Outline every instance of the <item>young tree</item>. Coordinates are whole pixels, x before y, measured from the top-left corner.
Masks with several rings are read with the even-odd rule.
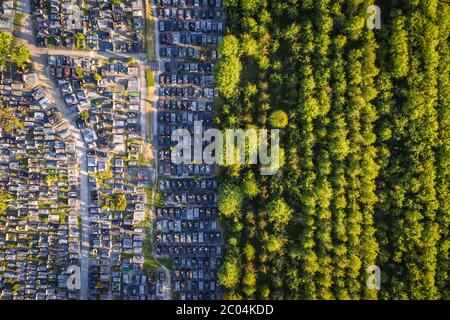
[[[246,196],[252,198],[259,194],[260,190],[258,184],[252,171],[250,171],[246,176],[244,179],[243,184],[243,190]]]
[[[246,244],[243,251],[244,251],[244,254],[247,261],[249,262],[253,261],[253,260],[255,256],[255,251],[254,247],[250,244],[248,244],[250,243]]]

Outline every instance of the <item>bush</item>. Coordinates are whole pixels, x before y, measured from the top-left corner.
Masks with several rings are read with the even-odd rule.
[[[59,176],[50,174],[45,177],[45,180],[48,186],[50,186],[56,182],[58,181],[58,177]]]
[[[82,67],[81,66],[77,66],[75,69],[76,77],[79,78],[84,78],[84,71]]]
[[[80,116],[84,121],[85,119],[85,121],[89,119],[89,112],[87,111],[83,111],[85,112],[81,112]]]

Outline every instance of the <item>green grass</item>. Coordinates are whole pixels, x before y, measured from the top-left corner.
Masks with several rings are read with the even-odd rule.
[[[171,258],[158,258],[158,261],[167,268],[171,271],[173,267],[173,259]]]
[[[152,240],[147,237],[144,241],[143,247],[145,259],[143,267],[144,272],[149,273],[153,271],[156,271],[160,266],[158,262],[153,256]]]
[[[178,292],[174,290],[172,290],[172,300],[180,300],[181,296],[180,297],[180,292]]]
[[[158,207],[164,206],[164,197],[162,192],[155,192],[155,196],[154,205],[156,206],[160,206]]]
[[[68,215],[68,214],[67,210],[61,209],[58,213],[58,215],[60,219],[60,223],[66,223]]]
[[[155,25],[152,16],[151,6],[148,6],[148,9],[146,13],[145,34],[145,47],[147,55],[147,59],[151,61],[156,60],[155,43]]]
[[[24,14],[20,12],[16,12],[14,16],[13,22],[14,28],[17,32],[22,25],[23,27],[23,20],[25,16]]]
[[[147,86],[148,88],[152,88],[154,85],[154,72],[150,69],[146,69],[146,80]]]
[[[86,36],[84,34],[78,33],[75,36],[76,39],[75,46],[76,49],[85,49],[86,47]]]
[[[151,206],[151,203],[150,203],[152,195],[152,189],[150,186],[149,188],[145,188],[145,192],[147,195],[148,205]]]
[[[96,175],[97,179],[105,180],[114,178],[113,177],[113,174],[111,170],[107,169],[109,170],[101,171],[97,172]]]
[[[148,165],[148,161],[143,153],[139,153],[138,156],[138,165],[140,166],[144,166]]]
[[[56,41],[55,37],[51,36],[49,38],[48,36],[47,45],[50,48],[55,48],[56,46]]]
[[[121,259],[129,259],[133,258],[133,253],[122,252],[120,255],[121,257]]]

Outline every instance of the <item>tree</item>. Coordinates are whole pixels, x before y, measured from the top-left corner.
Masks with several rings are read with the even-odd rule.
[[[281,110],[277,110],[272,113],[269,118],[269,122],[273,129],[274,128],[285,128],[288,124],[288,118],[287,114],[283,111]]]
[[[250,171],[246,176],[244,179],[243,184],[243,190],[246,196],[252,198],[259,194],[260,192],[259,187],[255,178],[254,173]]]
[[[223,96],[224,98],[228,99],[236,97],[238,93],[238,87],[240,80],[240,75],[242,70],[242,66],[241,62],[239,58],[235,56],[231,56],[225,58],[220,61],[215,72],[215,79],[217,83],[217,88]]]
[[[241,6],[244,15],[251,15],[257,12],[260,7],[262,6],[265,1],[266,0],[241,0]]]
[[[125,210],[127,205],[126,202],[126,197],[122,194],[116,194],[113,199],[113,210],[119,211],[123,211]]]
[[[85,121],[89,119],[89,113],[88,111],[84,111],[80,113],[80,117],[84,120],[85,120]]]
[[[266,246],[268,252],[272,253],[276,252],[280,252],[283,246],[283,241],[280,237],[275,235],[271,235],[267,241]]]
[[[261,288],[261,292],[260,294],[262,299],[266,300],[270,298],[270,289],[268,285],[266,284],[264,284]]]
[[[239,40],[233,35],[226,35],[223,39],[219,49],[220,54],[224,57],[230,57],[234,56],[235,57],[239,56]]]
[[[148,88],[152,88],[154,85],[154,72],[150,69],[146,69],[146,83]]]
[[[58,176],[53,174],[50,174],[45,177],[45,180],[48,186],[50,186],[54,184],[54,183],[58,181]]]
[[[257,280],[256,273],[250,268],[251,269],[247,268],[246,269],[243,276],[242,282],[244,286],[244,291],[247,297],[251,297],[256,291],[256,286]]]
[[[0,71],[4,70],[4,68],[10,56],[12,44],[13,42],[13,37],[9,34],[5,32],[1,31],[0,32]]]
[[[239,267],[236,259],[230,259],[224,263],[220,268],[218,272],[218,280],[221,285],[228,289],[232,289],[236,288],[239,283],[239,280],[241,271]]]
[[[405,19],[401,17],[399,13],[396,14],[399,15],[394,18],[392,29],[393,29],[393,34],[391,38],[390,54],[392,55],[392,75],[397,78],[403,77],[407,75],[408,69],[409,60],[408,45],[408,34],[404,29]]]
[[[217,85],[217,89],[220,91],[224,98],[229,99],[237,96],[238,90],[238,85],[240,81],[240,75],[242,68],[242,64],[239,58],[240,54],[239,40],[234,35],[226,35],[223,40],[219,48],[219,51],[222,57],[215,70],[215,78]]]
[[[236,185],[228,183],[223,183],[218,192],[218,207],[220,212],[226,216],[230,216],[238,214],[241,208],[244,199],[243,196],[242,191],[240,187]]]
[[[278,227],[286,225],[289,221],[292,215],[292,209],[290,209],[288,205],[285,203],[283,199],[278,199],[270,202],[267,206],[266,210],[269,222],[274,223],[275,226]]]
[[[6,192],[2,191],[1,193],[0,191],[0,214],[4,214],[8,207],[8,203],[12,198],[10,194]]]
[[[75,34],[76,42],[75,44],[76,48],[84,48],[86,43],[86,36],[84,34],[80,33],[77,33]]]
[[[244,254],[247,261],[250,262],[254,259],[255,255],[255,251],[254,247],[250,244],[246,244],[243,251],[244,251]]]
[[[2,128],[2,130],[8,134],[12,134],[15,130],[19,129],[21,130],[25,128],[24,124],[21,120],[17,118],[13,109],[9,107],[1,107],[0,105],[0,128]]]
[[[10,58],[11,62],[16,62],[17,66],[22,68],[25,66],[25,62],[29,60],[30,58],[30,53],[28,47],[23,44],[14,45],[11,51],[11,56]]]
[[[82,67],[81,66],[77,66],[76,68],[75,66],[75,71],[77,79],[78,78],[84,78],[84,71]]]
[[[297,23],[293,23],[289,26],[288,26],[287,30],[286,30],[284,35],[285,39],[290,40],[288,41],[294,42],[300,33],[300,27]]]
[[[260,53],[258,43],[250,34],[245,34],[242,36],[241,43],[241,50],[242,54],[248,56],[252,57],[256,57]]]
[[[16,63],[18,67],[25,67],[25,62],[29,60],[30,56],[29,50],[27,46],[23,44],[19,44],[15,43],[14,37],[7,33],[0,31],[0,71],[2,71],[6,65],[7,62]]]
[[[237,6],[238,2],[238,0],[223,0],[223,3],[224,7],[232,8],[233,7]]]

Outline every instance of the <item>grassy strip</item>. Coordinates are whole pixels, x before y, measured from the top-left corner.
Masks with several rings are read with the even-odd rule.
[[[150,69],[146,69],[146,83],[148,88],[152,88],[154,85],[154,72]]]
[[[162,258],[158,258],[158,261],[167,268],[171,271],[172,271],[173,265],[173,260],[174,259],[170,258],[160,257]]]
[[[151,61],[156,60],[155,43],[155,26],[154,21],[152,15],[152,10],[151,5],[148,5],[147,8],[146,13],[145,34],[145,46],[147,55],[147,59]]]
[[[152,240],[147,236],[145,240],[144,241],[143,248],[145,260],[143,266],[143,271],[147,273],[150,273],[155,271],[159,269],[160,266],[157,260],[153,257],[153,253]]]

